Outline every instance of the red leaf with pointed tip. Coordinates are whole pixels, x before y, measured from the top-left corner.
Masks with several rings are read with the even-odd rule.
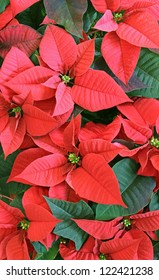
[[[152,242],[149,237],[145,233],[140,230],[136,229],[131,229],[124,234],[124,238],[132,239],[133,240],[140,239],[140,241],[137,252],[136,259],[141,260],[153,260],[154,258],[154,254],[153,249]]]
[[[93,62],[94,58],[95,48],[95,41],[93,38],[92,40],[88,40],[81,43],[77,45],[77,56],[76,61],[71,70],[70,71],[70,75],[75,76],[79,76],[84,74],[89,68]]]
[[[1,46],[0,51],[0,55],[4,58],[12,46],[18,47],[20,49],[29,56],[36,50],[39,45],[41,38],[41,34],[36,31],[32,28],[26,25],[20,24],[19,24],[15,26],[9,26],[0,31],[0,44]]]
[[[9,81],[5,83],[5,87],[6,86],[10,88],[14,91],[19,94],[24,93],[31,93],[33,97],[33,99],[37,101],[39,100],[43,100],[48,99],[54,96],[55,92],[55,90],[44,86],[41,84],[43,83],[53,75],[54,75],[54,72],[50,69],[39,66],[35,66],[31,68],[26,70],[19,74]]]
[[[14,18],[6,25],[9,26],[15,26],[19,24],[18,20],[15,18]]]
[[[35,137],[33,138],[32,136],[32,139],[37,146],[51,153],[57,153],[59,152],[63,154],[66,154],[67,151],[64,149],[63,149],[57,145],[53,143],[49,135],[47,133],[47,135],[39,137]],[[56,128],[55,131],[57,130]]]
[[[106,125],[98,123],[98,124],[91,122],[86,123],[84,127],[82,127],[79,134],[79,138],[80,142],[83,141],[91,139],[101,138],[103,139],[111,142],[118,134],[120,130],[121,126],[121,122],[120,118],[116,117],[110,124]]]
[[[44,62],[51,68],[56,71],[58,71],[64,74],[66,74],[67,70],[73,65],[76,59],[77,55],[77,46],[72,36],[63,29],[57,26],[49,25],[47,28],[43,37],[40,44],[40,55]]]
[[[7,258],[7,256],[6,247],[8,243],[12,238],[13,237],[17,234],[18,234],[18,231],[15,226],[11,228],[2,228],[1,226],[0,231],[0,236],[1,234],[0,239],[0,260],[6,260]]]
[[[8,81],[12,78],[16,76],[18,74],[34,66],[34,65],[24,52],[23,52],[19,49],[15,47],[12,47],[10,51],[7,54],[2,65],[0,72],[1,73],[0,78],[0,84],[2,83],[2,85],[0,85],[1,90],[3,89],[3,86],[4,82]]]
[[[108,239],[109,239],[113,238],[115,234],[119,231],[119,226],[117,226],[117,220],[114,220],[106,222],[94,220],[77,219],[73,219],[73,220],[79,227],[90,235],[94,237],[95,238],[103,240]]]
[[[61,81],[61,78],[59,77],[59,73],[56,73],[55,71],[55,75],[48,79],[46,82],[42,83],[42,85],[43,85],[50,88],[55,89],[57,89],[58,86]]]
[[[50,210],[50,209],[46,201],[43,196],[48,196],[49,191],[48,188],[40,187],[34,186],[36,187],[31,187],[27,190],[25,191],[23,196],[22,199],[22,204],[25,209],[25,207],[26,204],[35,204],[39,205],[44,208],[48,210]]]
[[[103,156],[106,162],[110,162],[112,160],[118,155],[121,150],[121,148],[116,146],[116,145],[112,143],[102,139],[92,139],[94,140],[90,140],[82,142],[79,145],[80,154],[83,156],[84,156],[87,154],[92,153],[99,154]]]
[[[108,204],[117,204],[127,208],[121,197],[120,191],[119,184],[115,175],[113,171],[110,166],[109,166],[101,155],[97,155],[92,153],[93,154],[88,154],[83,158],[82,162],[82,166],[77,168],[71,174],[71,182],[74,189],[78,195],[89,200],[97,203]]]
[[[102,243],[100,247],[100,252],[107,255],[107,254],[110,255],[113,260],[132,260],[136,259],[136,256],[138,249],[140,241],[140,239],[135,240],[129,239],[122,237],[124,238],[118,238],[108,241]]]
[[[14,177],[15,177],[19,174],[31,163],[35,160],[41,157],[48,155],[49,153],[40,148],[30,148],[32,149],[28,149],[22,152],[17,156],[15,161],[14,162],[13,167],[11,171],[10,178],[9,176],[8,182],[12,181]],[[23,180],[19,182],[23,182],[27,184],[30,182]]]
[[[152,130],[146,126],[142,126],[130,121],[125,119],[121,119],[124,130],[126,135],[135,142],[139,144],[143,144],[148,141],[148,140],[152,135]]]
[[[85,243],[83,245],[80,250],[76,251],[74,243],[71,241],[70,240],[67,246],[63,244],[60,244],[59,251],[60,249],[60,254],[64,260],[99,260],[97,248],[99,248],[96,246],[98,246],[97,242],[93,237],[89,236]]]
[[[150,156],[152,157],[150,159],[152,164],[155,169],[159,171],[159,154],[157,155]]]
[[[118,29],[118,25],[114,20],[112,12],[110,10],[106,10],[106,12],[104,14],[95,25],[94,28],[100,30],[107,32],[117,31],[116,30]]]
[[[0,95],[0,131],[1,133],[7,124],[9,120],[8,109],[9,111],[10,106],[9,106],[10,104],[4,99],[2,95]]]
[[[158,4],[148,7],[147,9],[153,16],[154,18],[155,16],[156,20],[159,20],[159,3],[156,3]]]
[[[24,104],[22,107],[23,113],[24,113],[23,117],[25,121],[26,125],[26,128],[27,132],[33,136],[40,136],[44,135],[48,133],[57,127],[58,125],[57,121],[52,117],[36,107],[29,104]]]
[[[56,99],[56,103],[54,111],[53,116],[56,116],[61,115],[67,112],[72,109],[73,111],[74,103],[70,94],[71,92],[71,88],[65,85],[64,82],[61,82],[58,86],[56,90],[55,97]]]
[[[1,133],[0,136],[0,140],[5,156],[5,158],[10,154],[17,150],[19,148],[23,141],[25,133],[26,133],[26,128],[24,119],[17,120],[16,118],[11,117],[8,123]]]
[[[132,0],[134,1],[133,7],[132,5],[132,10],[146,8],[153,6],[157,6],[155,5],[159,2],[158,1],[154,0],[147,0],[143,1],[145,0],[140,1],[136,0]]]
[[[157,126],[157,124],[156,122],[159,115],[159,100],[151,98],[139,98],[134,102],[134,106],[139,113],[145,121],[148,124],[152,126]]]
[[[48,234],[51,233],[54,228],[59,221],[47,210],[39,205],[33,204],[29,203],[31,204],[26,204],[24,208],[27,217],[30,222],[29,227],[27,231],[27,235],[30,240],[33,241],[40,241],[47,237]]]
[[[71,94],[74,101],[76,103],[83,108],[92,112],[96,111],[113,107],[119,104],[127,102],[131,102],[131,101],[126,95],[122,89],[118,85],[106,72],[97,70],[89,69],[84,75],[75,78],[75,85],[72,87]]]
[[[106,11],[107,7],[107,0],[100,0],[102,1],[96,0],[89,0],[93,3],[92,4],[96,10],[100,13],[104,13]]]
[[[69,170],[72,166],[68,163],[67,165],[67,160],[63,155],[59,154],[52,154],[54,155],[49,155],[41,157],[33,161],[19,174],[13,178],[16,182],[17,178],[19,182],[19,180],[24,180],[30,182],[31,184],[35,184],[41,186],[49,186],[58,184],[65,180],[66,175]]]
[[[27,246],[26,240],[23,238],[21,232],[10,239],[7,244],[6,249],[7,260],[30,260],[30,258]]]
[[[121,7],[123,1],[121,0],[106,0],[107,5],[107,9],[108,9],[114,12],[118,10],[119,8],[120,7]],[[128,3],[130,0],[127,0]]]
[[[107,126],[103,124],[99,123],[98,124],[91,122],[87,122],[80,130],[79,134],[79,138],[80,142],[83,141],[91,139],[100,138],[100,135],[105,131]]]
[[[105,35],[102,42],[101,51],[104,58],[109,67],[120,80],[127,84],[134,71],[135,68],[140,54],[140,47],[135,46],[131,44],[126,41],[119,38],[115,32],[112,32]]]
[[[131,44],[132,44],[139,47],[154,48],[158,48],[159,46],[159,39],[158,35],[159,31],[159,27],[157,22],[152,15],[148,13],[145,11],[138,11],[131,14],[126,18],[125,17],[124,22],[120,23],[118,28],[116,31],[117,35],[122,39],[125,40]],[[149,22],[149,24],[146,23]]]
[[[119,105],[117,107],[120,112],[130,120],[133,122],[142,126],[147,126],[148,128],[148,126],[145,121],[141,112],[137,109],[135,103],[136,105],[136,102],[132,104],[131,103],[127,103]],[[139,110],[141,106],[142,107],[142,104],[139,108]],[[139,100],[141,100],[140,98]],[[142,108],[140,109],[142,110]]]
[[[28,8],[40,0],[18,0],[18,3],[17,0],[10,0],[11,6],[14,16],[15,16],[21,12]]]
[[[8,23],[12,20],[13,16],[12,9],[11,10],[11,5],[8,5],[5,10],[5,11],[0,14],[0,30],[6,26],[7,24]]]
[[[135,226],[136,227],[141,230],[146,231],[154,231],[159,229],[159,210],[155,210],[157,211],[152,211],[141,214],[138,214],[130,216],[130,219],[132,219]]]
[[[132,6],[133,8],[134,3],[139,1],[137,0],[120,0],[120,10],[126,10],[131,8]],[[107,1],[112,1],[110,0],[109,0]]]
[[[57,185],[53,186],[52,185],[49,189],[49,197],[52,198],[63,200],[65,200],[71,202],[77,202],[81,200],[81,199],[75,192],[66,182],[63,182]]]
[[[7,227],[8,225],[10,229],[12,225],[13,226],[17,226],[17,225],[21,219],[22,220],[24,218],[24,214],[22,213],[20,209],[10,206],[6,203],[1,200],[0,201],[0,227],[8,228]]]
[[[73,118],[64,130],[63,135],[64,143],[67,150],[67,151],[72,152],[76,152],[79,150],[76,147],[76,145],[78,141],[78,136],[80,131],[81,123],[81,115],[78,115],[74,118]]]

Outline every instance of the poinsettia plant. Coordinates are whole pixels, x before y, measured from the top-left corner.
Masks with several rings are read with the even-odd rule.
[[[159,83],[159,0],[74,0],[70,1],[64,0],[2,0],[0,4],[0,260],[7,260],[122,260],[151,260],[158,259],[159,253]]]

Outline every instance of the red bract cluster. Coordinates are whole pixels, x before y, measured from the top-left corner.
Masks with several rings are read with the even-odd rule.
[[[0,259],[5,260],[17,259],[26,260],[32,259],[71,260],[152,260],[158,258],[159,246],[159,97],[158,89],[159,61],[159,27],[157,21],[159,17],[159,0],[153,0],[112,0],[90,0],[80,1],[74,0],[70,3],[65,4],[61,1],[48,0],[41,1],[35,0],[25,1],[5,0],[0,10],[0,162]]]

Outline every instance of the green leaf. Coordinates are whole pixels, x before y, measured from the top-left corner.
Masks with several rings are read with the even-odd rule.
[[[53,241],[52,247],[48,249],[48,251],[42,253],[38,253],[36,257],[36,260],[54,260],[56,257],[58,253],[59,249],[59,243],[60,242],[56,241],[54,243]]]
[[[10,0],[0,0],[0,14],[4,11],[6,7],[10,2]]]
[[[51,199],[47,197],[45,197],[46,200],[54,216],[58,219],[67,220],[73,218],[78,218],[82,219],[83,218],[88,219],[92,219],[94,218],[94,214],[92,210],[88,204],[82,200],[76,203],[70,202],[64,201],[66,200]]]
[[[158,191],[154,193],[153,193],[150,204],[149,203],[149,207],[150,211],[159,210],[159,191]]]
[[[44,0],[44,5],[46,9],[47,14],[49,18],[55,20],[56,23],[60,25],[64,26],[67,31],[76,36],[82,38],[82,33],[83,29],[82,18],[84,14],[87,9],[87,0],[57,0]]]
[[[94,21],[96,20],[97,16],[97,12],[92,5],[91,2],[88,2],[88,7],[86,12],[83,17],[83,30],[87,33],[92,26],[93,24],[94,26]]]
[[[23,213],[25,213],[22,203],[22,196],[24,195],[20,194],[16,196],[15,199],[12,200],[10,204],[10,206],[20,209]]]
[[[79,250],[82,246],[83,244],[86,240],[88,236],[88,234],[78,227],[74,221],[71,220],[68,220],[58,223],[53,232],[58,235],[71,240],[74,242],[75,242],[76,250]]]
[[[0,155],[0,178],[4,177],[10,174],[14,161],[16,157],[19,153],[21,151],[17,151],[13,153],[6,158],[6,160],[4,159],[4,155],[2,152]]]
[[[42,2],[41,1],[36,3],[29,8],[18,14],[16,17],[21,24],[27,25],[35,29],[38,29],[46,14],[45,11],[45,9]]]
[[[158,260],[159,258],[159,242],[156,242],[154,246],[153,245],[154,251],[154,260]]]
[[[98,204],[96,210],[96,220],[109,220],[121,216],[125,216],[137,213],[139,211],[147,205],[151,199],[152,193],[156,183],[151,177],[146,177],[137,175],[138,168],[138,164],[132,159],[127,158],[120,161],[114,165],[113,169],[117,177],[119,183],[123,201],[124,201],[128,208],[123,208],[122,206],[112,205],[108,205]]]
[[[53,214],[56,218],[64,220],[63,222],[58,223],[54,230],[54,233],[65,238],[67,238],[75,242],[76,248],[78,250],[79,250],[87,238],[88,234],[78,227],[75,222],[71,220],[71,218],[90,219],[94,219],[94,215],[93,211],[89,205],[85,202],[81,200],[82,201],[76,202],[78,203],[69,202],[62,200],[52,199],[45,197],[46,200]]]
[[[39,242],[32,242],[32,244],[35,250],[38,254],[42,254],[47,252],[47,250],[45,246]]]
[[[129,96],[143,96],[149,98],[158,98],[159,96],[159,55],[150,51],[149,49],[142,49],[139,61],[138,62],[135,72],[138,77],[142,83],[144,83],[147,88],[140,89],[133,91],[130,94],[129,92]]]

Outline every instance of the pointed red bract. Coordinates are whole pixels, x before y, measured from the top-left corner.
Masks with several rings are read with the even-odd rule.
[[[13,17],[13,13],[11,7],[11,5],[8,5],[4,11],[4,13],[3,11],[0,15],[0,30],[6,26],[12,19]]]
[[[4,58],[12,46],[18,47],[20,49],[29,56],[36,50],[39,45],[41,38],[41,34],[36,31],[32,28],[26,25],[20,24],[19,24],[15,26],[9,26],[0,31],[0,45],[1,43],[0,55]]]
[[[0,80],[0,87],[3,93],[4,93],[8,90],[5,88],[5,92],[3,88],[4,86],[4,82],[6,82],[10,80],[10,79],[14,77],[18,74],[34,66],[30,59],[28,58],[26,54],[19,49],[15,47],[12,47],[10,51],[7,54],[1,67],[0,72],[1,73]]]
[[[96,240],[93,237],[89,236],[85,243],[83,245],[80,250],[77,251],[75,248],[75,244],[71,241],[67,244],[67,246],[64,244],[60,244],[60,246],[59,250],[60,254],[64,260],[99,260],[98,251],[98,244]]]
[[[102,243],[100,247],[100,252],[111,257],[111,259],[116,260],[135,260],[139,245],[140,241],[140,239],[135,240],[129,239],[127,239],[123,237],[124,238],[118,238],[108,241]]]
[[[47,236],[54,228],[59,221],[47,210],[39,205],[29,203],[31,204],[25,204],[25,211],[26,215],[30,222],[29,227],[27,231],[27,237],[32,241],[40,241],[47,237]]]
[[[20,73],[8,82],[4,84],[11,89],[19,94],[23,92],[24,93],[32,93],[33,99],[37,101],[39,100],[43,100],[48,99],[54,96],[55,93],[53,89],[48,88],[42,85],[45,81],[51,77],[54,73],[51,69],[45,68],[40,66],[36,66],[26,70],[21,73]]]
[[[24,214],[21,211],[21,210],[14,207],[12,207],[7,204],[1,200],[0,201],[0,225],[5,225],[5,224],[11,227],[11,225],[16,226],[18,222],[24,218]],[[7,229],[7,226],[6,227]]]
[[[124,92],[108,74],[103,71],[89,69],[84,75],[75,78],[75,84],[73,87],[71,91],[71,95],[75,103],[76,103],[80,106],[92,112],[104,109],[110,108],[122,103],[127,102],[131,102],[131,101],[126,95]]]
[[[30,260],[30,258],[27,246],[26,241],[23,237],[21,233],[20,233],[16,235],[9,240],[6,247],[7,260]]]
[[[110,10],[106,10],[106,11],[100,20],[95,24],[94,28],[104,31],[109,32],[116,31],[118,29],[118,25],[114,20],[112,12]]]
[[[29,104],[24,104],[22,107],[24,114],[24,119],[26,124],[26,128],[27,132],[33,136],[40,136],[44,135],[48,133],[57,127],[58,125],[57,121],[52,117],[36,107]]]
[[[62,73],[67,72],[67,71],[74,63],[76,59],[77,55],[77,47],[75,42],[72,36],[63,29],[59,27],[51,25],[49,25],[46,30],[43,39],[41,40],[40,47],[40,55],[44,62],[51,68],[56,71],[58,71]]]
[[[26,204],[36,204],[41,206],[46,209],[50,211],[50,209],[43,196],[48,196],[49,190],[46,188],[40,187],[34,186],[36,187],[31,187],[27,190],[25,192],[22,199],[22,204],[25,209],[25,207]]]
[[[41,157],[48,155],[48,152],[44,151],[43,149],[37,148],[33,148],[25,150],[22,152],[17,156],[15,161],[9,178],[8,181],[10,181],[19,174],[30,164],[35,160]],[[21,182],[28,184],[28,181],[22,180]]]
[[[93,62],[95,49],[95,40],[93,39],[81,43],[77,45],[77,56],[75,64],[74,64],[72,69],[70,71],[71,75],[75,76],[79,76],[82,75],[87,72],[87,71]]]
[[[95,238],[103,240],[108,239],[109,239],[113,238],[118,231],[120,227],[120,226],[117,225],[117,221],[115,220],[110,221],[106,222],[94,220],[75,219],[74,219],[72,220],[83,230]]]
[[[24,119],[18,120],[15,118],[10,118],[9,122],[1,133],[0,136],[0,141],[6,158],[9,154],[10,154],[17,150],[19,148],[23,141],[26,130],[25,122]]]
[[[115,32],[112,32],[105,35],[102,41],[102,45],[101,50],[103,56],[106,62],[115,75],[126,84],[127,84],[129,80],[132,75],[137,63],[140,53],[140,47],[135,46],[119,38]]]
[[[118,147],[114,144],[110,142],[100,139],[92,139],[94,140],[90,140],[82,142],[81,142],[79,146],[80,154],[83,156],[90,153],[94,153],[102,155],[106,161],[107,162],[109,162],[115,158],[119,153],[121,149],[122,148]]]
[[[124,119],[122,119],[122,124],[125,132],[127,136],[135,142],[139,144],[143,144],[147,142],[147,141],[152,135],[152,130],[150,129],[146,126],[141,126],[134,123],[128,120]]]
[[[80,114],[73,118],[64,130],[63,134],[63,138],[65,146],[67,150],[67,151],[72,152],[78,153],[78,148],[76,146],[78,142],[78,138],[81,126],[81,116]]]
[[[87,154],[82,161],[82,166],[74,170],[71,175],[71,180],[72,186],[79,196],[98,203],[107,204],[117,204],[122,206],[127,207],[123,201],[120,193],[119,184],[115,175],[113,171],[110,166],[109,166],[101,155],[91,154]],[[107,176],[104,175],[107,174]]]
[[[153,231],[158,230],[159,226],[159,210],[155,210],[157,211],[153,211],[141,214],[138,214],[130,216],[131,219],[133,219],[135,227],[136,227],[141,230],[146,231]]]
[[[153,16],[145,11],[139,12],[141,11],[136,11],[128,16],[124,21],[123,23],[120,23],[119,27],[116,32],[119,37],[124,40],[125,40],[131,44],[132,44],[139,47],[154,48],[158,48],[159,46],[159,39],[158,37],[159,29],[157,21],[155,20]],[[147,24],[148,22],[152,24]]]
[[[63,182],[59,184],[54,186],[51,186],[49,190],[49,197],[52,198],[63,200],[65,200],[71,202],[77,202],[81,200],[81,199],[75,192],[66,182]]]
[[[69,168],[69,164],[67,164],[67,160],[63,155],[59,154],[52,154],[54,155],[50,155],[39,158],[30,163],[22,172],[13,178],[13,179],[23,181],[27,181],[33,184],[36,184],[42,186],[49,186],[58,184],[65,180],[66,173],[68,172]]]
[[[130,229],[132,230],[128,231],[124,234],[124,238],[126,238],[134,240],[136,239],[136,240],[140,239],[140,241],[137,252],[136,257],[136,259],[141,260],[153,260],[154,256],[153,248],[152,243],[152,242],[148,236],[143,232],[137,229]]]
[[[69,110],[73,110],[74,104],[71,97],[71,88],[66,86],[62,81],[57,87],[56,94],[55,92],[56,104],[55,109],[53,115],[53,116],[57,116],[65,113],[69,111]]]
[[[103,0],[99,1],[100,0],[90,0],[92,3],[94,7],[98,12],[103,13],[104,13],[107,8],[107,0]]]

